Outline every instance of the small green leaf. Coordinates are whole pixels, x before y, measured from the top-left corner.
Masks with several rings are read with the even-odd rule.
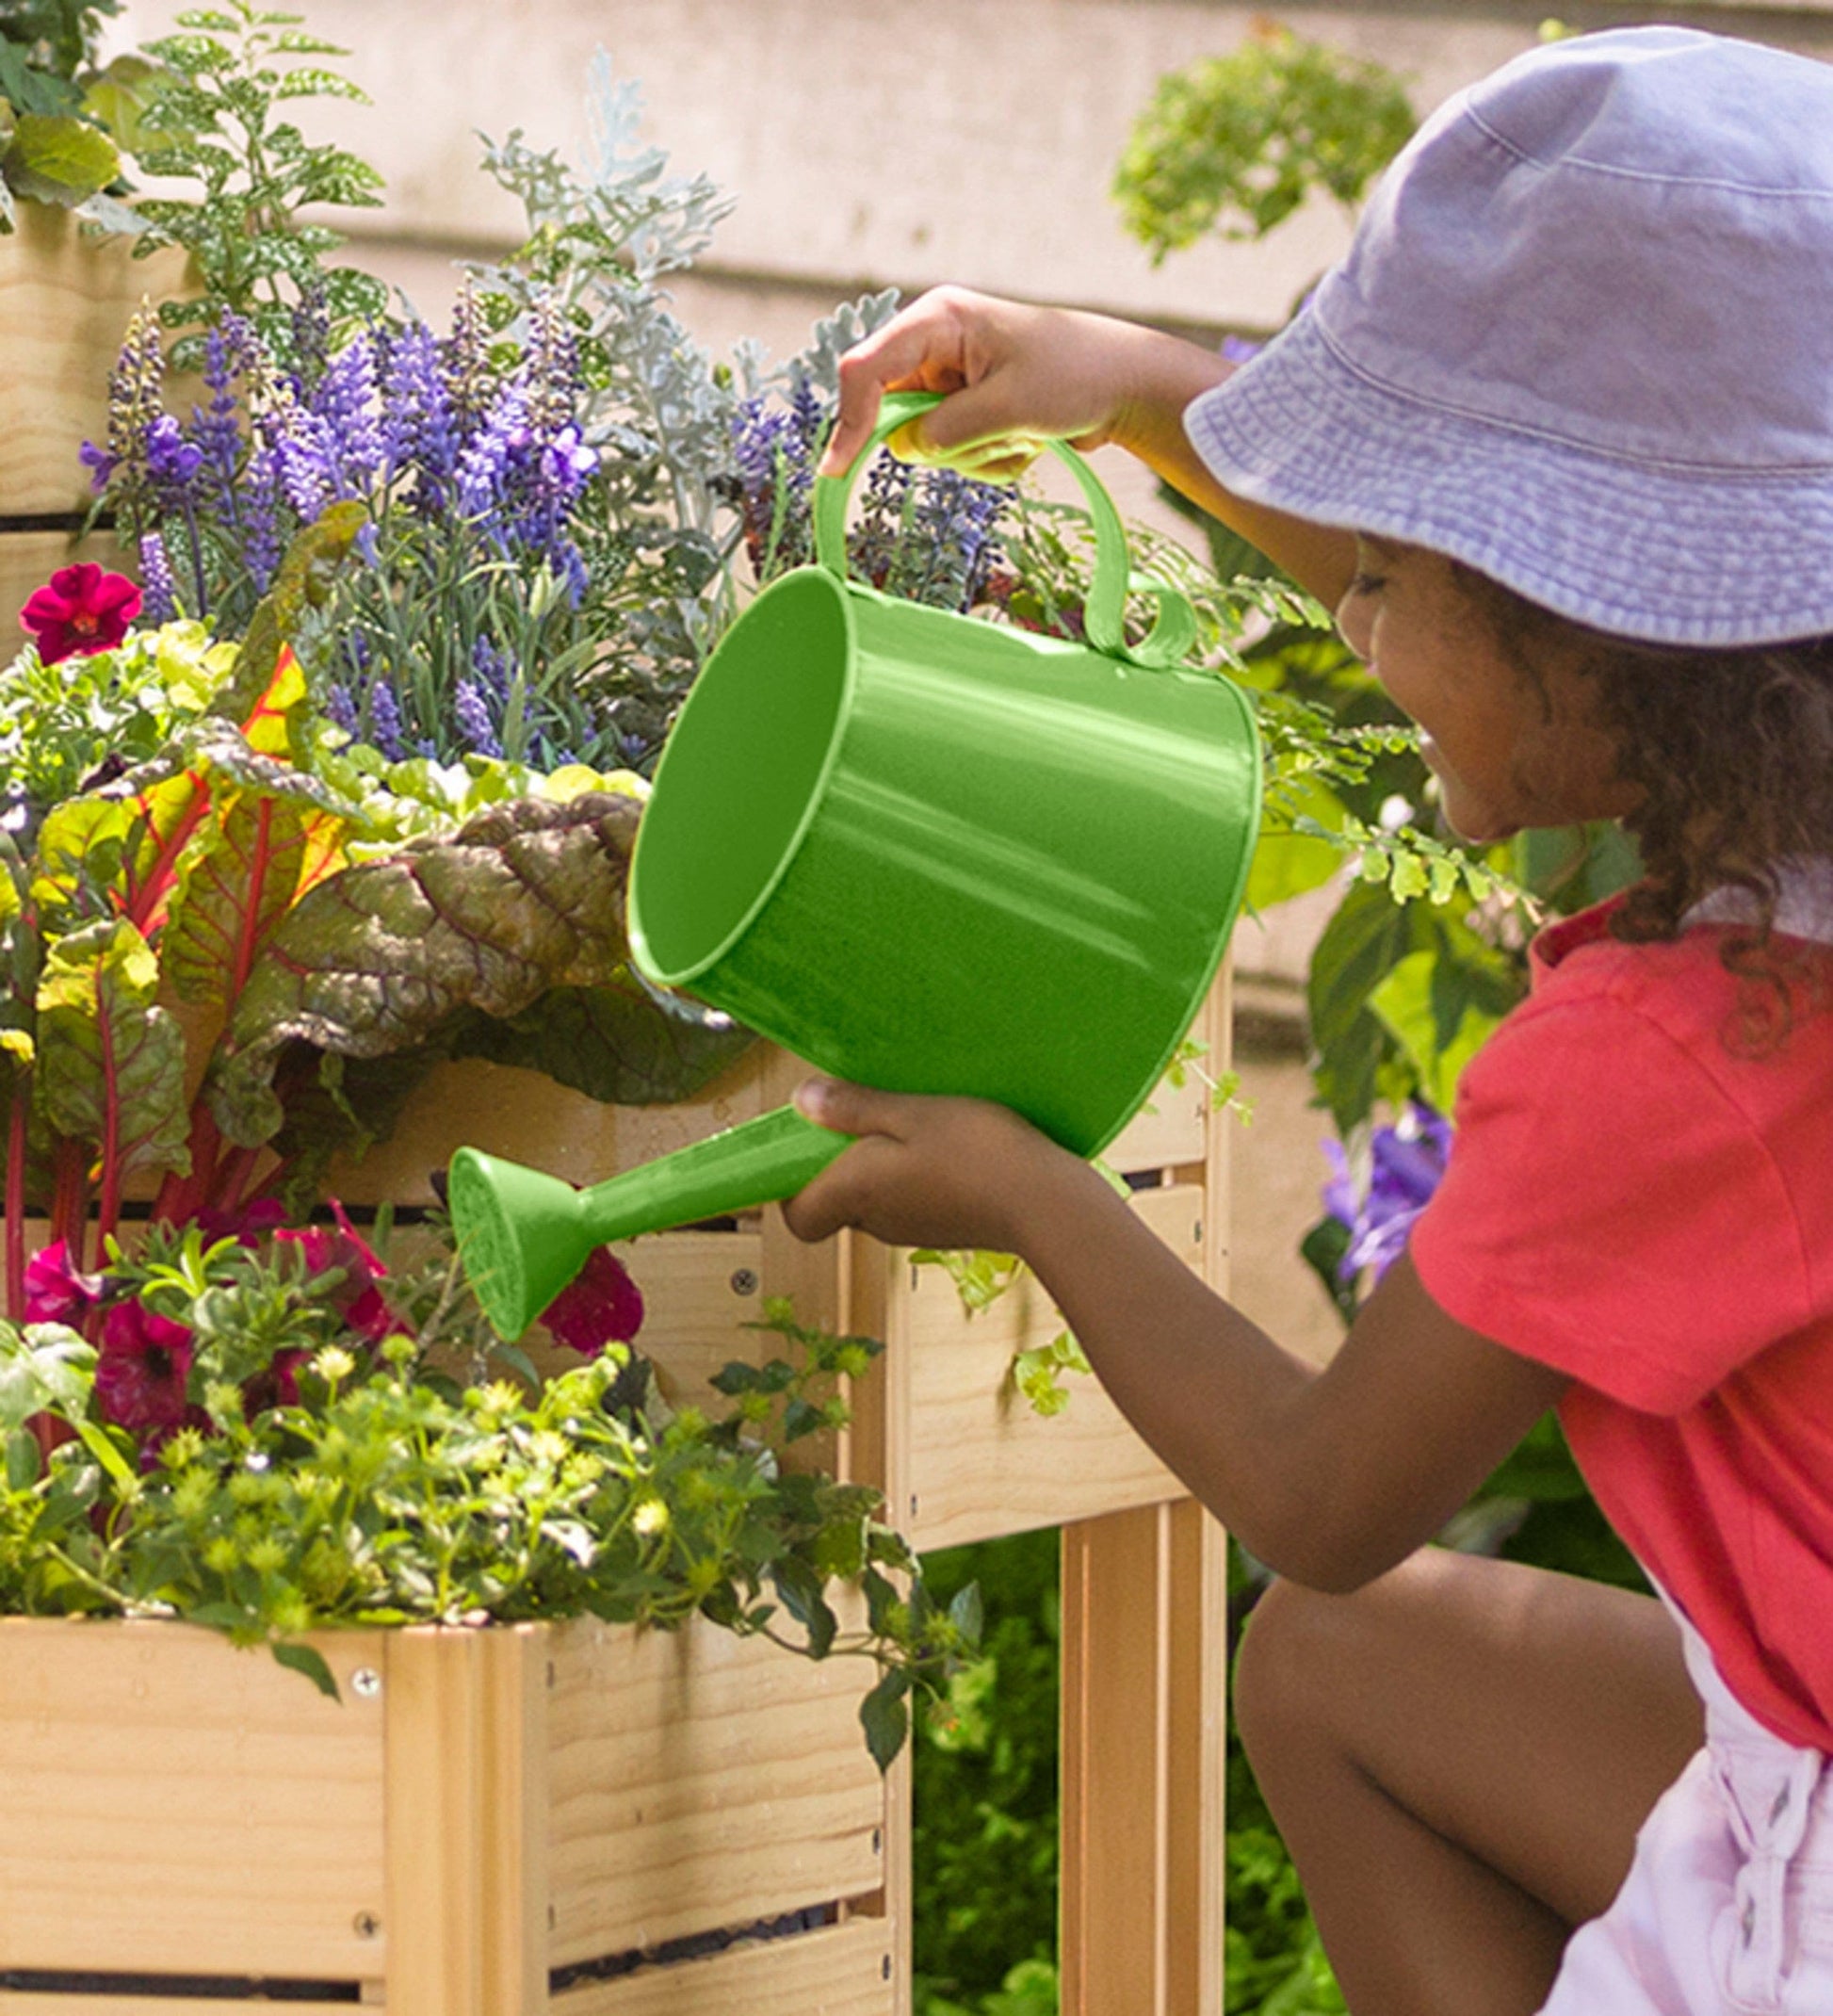
[[[80,1439],[117,1485],[131,1488],[138,1483],[135,1471],[125,1455],[106,1430],[90,1422],[79,1420],[73,1423]]]
[[[42,203],[69,206],[81,203],[116,179],[122,170],[119,152],[109,137],[89,122],[76,118],[26,114],[19,119],[0,167],[15,193]]]
[[[909,1711],[906,1698],[913,1683],[909,1672],[901,1668],[889,1669],[861,1701],[859,1715],[868,1749],[881,1771],[887,1770],[901,1750],[909,1731]]]
[[[28,1490],[38,1482],[41,1465],[41,1452],[36,1437],[23,1426],[11,1431],[6,1438],[5,1472],[8,1488],[15,1492]]]
[[[309,1678],[321,1693],[333,1700],[341,1699],[335,1678],[322,1654],[310,1645],[290,1641],[273,1643],[271,1650],[276,1662]]]

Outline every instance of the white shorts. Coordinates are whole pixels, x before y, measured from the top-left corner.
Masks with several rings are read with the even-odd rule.
[[[1638,1835],[1631,1871],[1609,1910],[1573,1934],[1543,2016],[1833,2016],[1833,1761],[1822,1750],[1792,1748],[1760,1725],[1727,1689],[1700,1635],[1670,1601],[1684,1633],[1689,1671],[1707,1710],[1707,1742],[1652,1811]]]

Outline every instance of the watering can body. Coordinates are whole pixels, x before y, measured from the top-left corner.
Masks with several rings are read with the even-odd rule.
[[[1086,465],[1060,447],[1088,492],[1097,528],[1097,576],[1085,615],[1091,643],[987,623],[891,598],[845,576],[844,509],[851,477],[817,485],[818,561],[766,588],[736,622],[699,675],[665,746],[633,854],[627,909],[632,957],[650,980],[691,993],[831,1074],[892,1091],[977,1096],[1012,1107],[1072,1153],[1096,1155],[1121,1131],[1157,1086],[1214,978],[1240,904],[1258,822],[1260,762],[1250,702],[1232,681],[1176,664],[1194,634],[1187,605],[1159,585],[1128,578],[1118,516]],[[453,1161],[449,1196],[467,1271],[496,1327],[518,1335],[601,1242],[793,1195],[848,1144],[787,1108],[584,1192],[465,1149]],[[1129,647],[1120,626],[1129,586],[1158,591],[1165,609],[1151,638]],[[887,398],[876,439],[934,400]]]

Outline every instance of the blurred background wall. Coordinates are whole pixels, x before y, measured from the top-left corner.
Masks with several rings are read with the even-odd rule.
[[[287,0],[311,29],[352,52],[338,67],[368,91],[373,107],[314,102],[302,109],[310,138],[335,138],[376,165],[387,179],[384,208],[338,218],[359,262],[398,285],[430,321],[444,322],[463,257],[493,257],[519,240],[520,209],[479,171],[480,134],[587,154],[587,68],[601,48],[618,77],[642,83],[645,139],[667,151],[673,174],[707,173],[738,202],[706,257],[673,285],[676,314],[716,358],[748,335],[779,359],[801,350],[815,320],[855,295],[894,285],[909,298],[942,281],[1124,315],[1215,343],[1226,333],[1267,334],[1348,240],[1345,215],[1315,200],[1257,245],[1208,240],[1155,267],[1122,227],[1109,187],[1130,126],[1162,73],[1228,50],[1270,21],[1398,72],[1417,114],[1533,43],[1549,12],[1578,30],[1668,20],[1833,56],[1833,0],[1671,0],[1666,8],[1468,0],[1249,8],[1190,0]],[[1248,1312],[1289,1346],[1321,1357],[1335,1345],[1338,1323],[1295,1250],[1318,1212],[1325,1119],[1309,1107],[1301,984],[1312,934],[1334,899],[1327,890],[1240,928],[1237,1062],[1254,1117],[1235,1134],[1235,1293]],[[1190,538],[1185,523],[1156,502],[1151,478],[1115,450],[1096,462],[1125,512]],[[130,0],[109,41],[120,48],[170,29],[185,0]]]

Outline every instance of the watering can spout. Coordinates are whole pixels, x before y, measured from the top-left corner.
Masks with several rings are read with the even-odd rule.
[[[838,1156],[853,1138],[820,1127],[787,1105],[584,1190],[537,1170],[465,1147],[453,1156],[448,1171],[448,1202],[459,1252],[471,1285],[493,1326],[509,1341],[519,1338],[576,1275],[596,1246],[793,1196]]]

